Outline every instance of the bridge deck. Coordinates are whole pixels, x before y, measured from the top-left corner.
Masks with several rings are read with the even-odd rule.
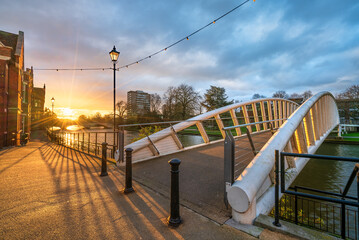
[[[231,215],[231,211],[226,209],[223,199],[224,191],[224,184],[223,180],[224,176],[223,149],[223,142],[217,143],[161,157],[147,161],[138,163],[133,165],[133,175],[134,179],[147,186],[169,197],[170,185],[170,167],[168,163],[169,159],[177,158],[181,160],[180,171],[180,203],[220,223],[224,223]],[[236,162],[236,173],[238,176],[254,157],[247,137],[243,136],[236,141],[236,156],[240,157]],[[269,131],[256,134],[253,134],[252,137],[256,150],[260,150],[272,135]]]

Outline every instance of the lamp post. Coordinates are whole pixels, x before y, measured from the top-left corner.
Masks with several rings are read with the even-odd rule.
[[[53,110],[54,106],[54,102],[55,100],[53,96],[51,100],[52,104],[52,116],[53,118],[54,111]],[[52,135],[53,133],[53,126],[54,124],[52,120],[52,122]]]
[[[116,65],[120,52],[116,51],[116,47],[114,46],[112,50],[109,52],[111,59],[113,63],[114,82],[113,94],[114,100],[114,121],[113,125],[114,129],[114,133],[115,135],[116,125],[116,120],[115,122],[116,116]],[[115,141],[114,144],[112,145],[115,145]]]

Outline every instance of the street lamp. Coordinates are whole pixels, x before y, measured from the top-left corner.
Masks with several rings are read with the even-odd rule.
[[[115,133],[116,127],[116,120],[115,122],[116,114],[115,116],[116,112],[116,65],[120,52],[116,51],[116,47],[114,46],[112,50],[109,52],[111,59],[113,63],[114,79],[114,89],[113,87],[114,96],[113,94],[114,100],[114,124],[113,122],[114,131]]]
[[[54,111],[53,110],[54,106],[54,102],[55,100],[53,96],[51,100],[52,104],[52,116],[53,118]],[[53,133],[53,126],[54,124],[52,120],[52,122],[52,135]]]

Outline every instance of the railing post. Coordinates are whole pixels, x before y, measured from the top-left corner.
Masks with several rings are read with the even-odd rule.
[[[357,201],[359,204],[359,171],[357,171]],[[359,208],[358,206],[357,220],[357,224],[359,224]],[[358,237],[359,235],[359,228],[358,230]]]
[[[227,190],[227,186],[231,186],[234,182],[234,172],[235,152],[235,141],[232,134],[230,130],[226,130],[228,131],[225,131],[226,135],[224,142],[224,182],[225,186],[224,191],[224,202],[227,208],[228,208]]]
[[[134,191],[133,187],[132,186],[132,153],[133,149],[131,148],[127,148],[126,151],[126,173],[125,186],[124,193],[130,193]]]
[[[119,128],[118,139],[118,143],[119,157],[118,161],[119,163],[123,163],[124,161],[124,128],[122,127]]]
[[[279,222],[279,185],[279,150],[275,150],[275,221],[272,223],[277,227],[281,227],[281,225]]]
[[[341,236],[344,240],[346,235],[345,232],[345,211],[346,207],[345,209],[345,204],[341,204]],[[345,200],[344,197],[343,200]]]
[[[298,197],[299,196],[295,195],[295,224],[298,224]],[[294,187],[295,192],[297,192],[297,186]]]
[[[107,145],[109,145],[105,142],[103,142],[102,145],[102,161],[101,172],[100,176],[106,176],[108,175],[107,170]]]
[[[179,205],[179,166],[181,162],[179,159],[173,159],[168,162],[171,166],[171,189],[170,210],[170,216],[169,216],[167,221],[169,226],[176,227],[180,225],[182,221],[180,216]]]

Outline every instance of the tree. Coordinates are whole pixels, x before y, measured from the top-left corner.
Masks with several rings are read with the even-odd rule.
[[[282,98],[287,99],[289,98],[288,94],[284,91],[282,90],[278,90],[280,91],[275,92],[272,97],[275,98]]]
[[[210,89],[207,89],[205,94],[204,95],[204,101],[202,102],[202,106],[203,106],[209,111],[228,105],[233,103],[233,99],[232,101],[227,101],[228,96],[226,95],[225,90],[224,88],[214,86],[210,86]]]
[[[255,99],[266,98],[266,96],[258,94],[259,93],[255,93],[252,97],[252,99]]]
[[[296,93],[292,93],[290,96],[290,98],[301,98],[302,97],[301,94]]]
[[[160,113],[160,109],[162,101],[161,97],[156,93],[152,94],[150,94],[150,109],[151,113],[155,113],[158,114]]]
[[[350,122],[351,119],[355,119],[353,120],[359,119],[359,106],[358,102],[359,96],[359,85],[352,85],[343,92],[337,95],[337,105],[339,109],[340,116],[345,118],[346,121]]]
[[[303,101],[305,101],[314,95],[312,93],[309,89],[308,91],[305,91],[302,95],[301,93],[301,97],[303,97]]]
[[[193,87],[185,84],[181,84],[180,86],[176,87],[169,87],[164,96],[163,114],[165,118],[174,119],[185,119],[189,117],[194,115],[200,103],[201,98],[198,92],[194,91]]]
[[[359,99],[359,85],[352,85],[343,92],[337,95],[337,98],[340,99]]]
[[[118,110],[119,117],[123,119],[128,107],[127,103],[125,101],[121,100],[122,101],[117,102],[116,106]]]
[[[173,118],[175,110],[176,100],[176,94],[175,87],[171,86],[170,86],[164,94],[163,99],[164,99],[164,103],[162,107],[162,112],[164,117],[169,119]]]

